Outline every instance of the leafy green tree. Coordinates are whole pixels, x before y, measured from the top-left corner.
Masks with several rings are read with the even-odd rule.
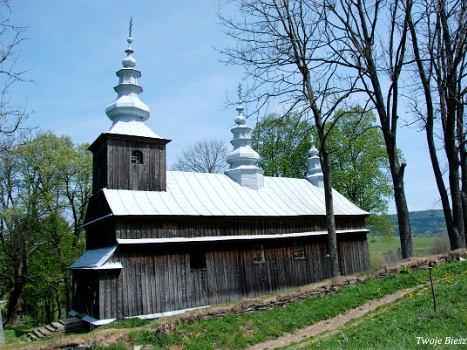
[[[90,195],[91,159],[89,154],[84,153],[84,146],[75,146],[68,137],[58,137],[51,133],[38,134],[33,140],[3,153],[0,159],[0,175],[4,181],[0,185],[1,212],[0,217],[0,277],[4,291],[9,295],[6,324],[11,327],[20,322],[21,313],[25,312],[31,315],[36,323],[50,321],[63,309],[70,305],[71,277],[65,267],[71,264],[84,249],[84,236],[79,228],[84,216],[85,204]]]
[[[337,121],[328,137],[328,144],[332,154],[331,159],[333,170],[333,180],[334,188],[344,195],[356,205],[372,214],[366,221],[372,232],[380,235],[387,239],[392,239],[394,232],[392,224],[393,220],[391,216],[387,215],[388,207],[388,199],[392,197],[391,177],[383,136],[380,129],[376,126],[376,116],[371,112],[365,111],[359,107],[355,107],[347,111],[339,110],[336,117]]]
[[[252,134],[252,147],[259,153],[261,157],[258,165],[263,169],[266,176],[300,178],[304,178],[307,171],[307,153],[310,147],[310,139],[312,126],[310,122],[301,118],[298,113],[290,113],[282,117],[276,114],[270,114],[257,123]]]
[[[376,118],[373,113],[363,111],[361,107],[356,107],[347,112],[341,110],[336,113],[333,126],[327,130],[327,141],[331,156],[332,174],[333,187],[355,204],[372,214],[366,221],[372,233],[380,235],[386,239],[391,239],[394,233],[393,218],[387,214],[388,206],[388,200],[392,195],[391,179],[383,137],[380,129],[375,126]],[[304,178],[306,174],[308,166],[307,162],[311,131],[313,127],[309,121],[301,119],[300,115],[296,113],[291,113],[282,118],[274,113],[267,116],[258,122],[253,132],[253,147],[261,156],[259,164],[267,176],[276,176]]]

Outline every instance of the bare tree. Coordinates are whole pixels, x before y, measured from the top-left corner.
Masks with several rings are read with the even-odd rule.
[[[465,75],[467,71],[467,1],[421,0],[415,2],[416,9],[415,14],[409,21],[414,58],[416,63],[416,74],[419,78],[419,82],[416,86],[421,92],[421,104],[415,95],[413,99],[414,110],[425,129],[430,156],[440,196],[450,242],[451,249],[463,248],[466,244],[465,229],[467,217],[467,205],[466,192],[467,188],[466,141],[464,115],[464,109],[466,96]],[[447,187],[444,181],[436,143],[436,129],[441,130],[442,149],[446,158],[449,175],[449,196]],[[463,185],[461,189],[461,172]]]
[[[10,11],[9,4],[10,0],[0,0],[0,41],[1,45],[0,54],[0,151],[7,150],[16,139],[24,136],[17,132],[21,130],[21,125],[23,121],[27,116],[24,106],[17,106],[12,104],[11,93],[12,86],[17,82],[23,82],[30,81],[27,77],[28,70],[17,70],[16,66],[20,53],[19,46],[24,39],[23,34],[26,28],[17,26],[11,24],[8,15]]]
[[[406,201],[403,178],[406,165],[400,161],[397,145],[397,136],[399,113],[400,80],[403,67],[407,64],[406,60],[408,28],[408,19],[411,15],[412,0],[376,0],[372,1],[356,0],[327,0],[322,3],[327,8],[325,21],[327,26],[325,35],[328,40],[327,44],[334,54],[334,58],[339,65],[347,69],[348,74],[358,76],[360,80],[359,88],[361,92],[365,94],[376,111],[379,118],[386,146],[393,184],[403,258],[414,256],[409,217],[408,207]]]
[[[24,140],[25,136],[22,131],[28,132],[22,129],[22,123],[27,117],[24,106],[17,106],[12,104],[11,93],[11,89],[14,83],[24,81],[31,81],[26,77],[28,70],[17,70],[16,65],[20,53],[19,46],[24,39],[23,34],[26,28],[11,24],[8,16],[10,12],[9,0],[0,0],[0,42],[1,46],[0,51],[0,156],[2,156],[16,145],[19,140]],[[0,316],[0,344],[4,343],[3,324]],[[0,227],[3,227],[3,220],[0,219]]]
[[[324,41],[325,29],[324,22],[326,8],[317,5],[314,1],[296,0],[238,0],[229,2],[238,6],[241,17],[239,21],[220,14],[221,21],[227,30],[227,34],[235,40],[238,45],[220,50],[227,64],[241,65],[246,68],[246,76],[251,79],[251,84],[246,94],[248,100],[257,102],[258,110],[269,103],[277,103],[285,106],[285,115],[292,110],[297,111],[305,117],[311,113],[318,133],[322,163],[328,236],[328,252],[330,256],[330,268],[332,276],[337,276],[339,272],[336,232],[333,205],[332,180],[330,154],[326,141],[328,131],[332,129],[335,113],[352,93],[356,80],[341,76],[332,58],[322,59],[328,52]]]
[[[171,170],[176,171],[196,172],[203,173],[222,173],[227,169],[228,165],[226,161],[227,149],[226,145],[224,141],[211,139],[212,140],[204,140],[196,142],[195,144],[187,149],[183,150],[181,155],[177,157],[176,162],[172,165]]]

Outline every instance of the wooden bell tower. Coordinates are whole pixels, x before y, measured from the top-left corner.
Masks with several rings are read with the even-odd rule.
[[[106,113],[113,124],[110,130],[101,134],[89,148],[93,155],[93,195],[103,188],[143,191],[166,191],[166,145],[170,140],[163,139],[147,127],[144,122],[150,117],[149,107],[139,99],[139,95],[143,90],[137,81],[141,76],[141,72],[135,69],[137,61],[132,57],[133,51],[131,45],[132,41],[131,32],[128,41],[127,57],[122,61],[123,68],[116,73],[119,78],[119,83],[114,89],[118,95],[115,101],[107,106]]]
[[[89,150],[93,153],[93,194],[104,188],[143,191],[166,191],[166,144],[171,141],[163,139],[146,138],[126,135],[110,134],[104,133],[90,146]]]

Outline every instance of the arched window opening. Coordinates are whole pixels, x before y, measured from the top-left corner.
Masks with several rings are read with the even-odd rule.
[[[132,151],[131,159],[131,163],[136,164],[143,164],[143,156],[142,152],[138,150],[133,150],[135,151]]]

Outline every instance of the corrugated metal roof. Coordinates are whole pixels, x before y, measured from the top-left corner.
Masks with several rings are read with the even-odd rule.
[[[243,187],[224,174],[214,174],[167,171],[167,192],[119,190],[103,190],[113,214],[118,216],[129,215],[166,215],[189,216],[288,216],[325,215],[325,209],[324,192],[305,179],[264,177],[264,187],[259,190],[254,190]],[[353,204],[338,192],[334,190],[334,209],[335,215],[364,215],[369,214]]]
[[[111,246],[113,247],[99,248],[101,249],[86,250],[83,254],[75,263],[68,267],[70,269],[108,269],[123,268],[119,262],[119,266],[116,266],[115,263],[109,264],[105,264],[108,260],[116,250],[117,246]]]

